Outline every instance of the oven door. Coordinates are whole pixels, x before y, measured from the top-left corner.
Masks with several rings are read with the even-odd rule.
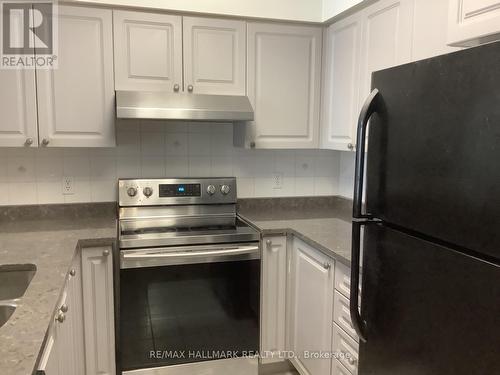
[[[123,371],[189,364],[198,365],[202,362],[210,365],[210,361],[236,359],[248,360],[247,355],[257,354],[259,346],[260,289],[260,248],[258,243],[231,244],[126,250],[120,251],[120,268],[119,337],[120,366]]]

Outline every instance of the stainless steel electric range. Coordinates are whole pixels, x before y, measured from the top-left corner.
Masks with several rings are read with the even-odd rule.
[[[119,291],[117,301],[118,368],[125,374],[249,374],[256,375],[258,370],[257,354],[259,345],[260,295],[260,234],[236,216],[236,182],[234,178],[183,178],[179,179],[119,179],[119,270],[116,275],[119,280]]]

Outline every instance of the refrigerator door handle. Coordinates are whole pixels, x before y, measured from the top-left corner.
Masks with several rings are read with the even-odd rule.
[[[350,308],[350,315],[353,326],[361,341],[366,343],[366,335],[365,333],[366,323],[362,320],[359,308],[359,289],[360,267],[360,247],[361,227],[368,223],[377,221],[367,214],[362,214],[362,202],[364,179],[364,170],[367,126],[370,118],[373,113],[377,112],[377,107],[379,100],[380,94],[378,90],[374,89],[367,98],[361,110],[358,122],[357,135],[357,141],[358,147],[356,151],[355,176],[353,207],[351,271]]]
[[[364,171],[366,140],[366,133],[369,120],[373,113],[377,112],[377,105],[379,101],[380,94],[378,89],[373,89],[362,107],[358,121],[357,132],[357,145],[355,167],[355,177],[353,203],[353,218],[357,219],[370,218],[370,216],[362,213],[362,203],[364,179]]]
[[[350,304],[350,315],[352,324],[357,334],[362,342],[366,342],[367,341],[365,333],[366,323],[362,320],[359,308],[359,289],[360,267],[360,246],[361,228],[365,223],[358,221],[353,221],[352,226],[352,243],[351,266]]]

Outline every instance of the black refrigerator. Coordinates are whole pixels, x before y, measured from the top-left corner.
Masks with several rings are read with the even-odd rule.
[[[351,318],[360,338],[358,375],[485,375],[500,374],[500,42],[482,46],[376,72],[372,76],[372,91],[361,112],[358,125],[353,222],[351,307]],[[361,306],[358,301],[358,287],[361,282]],[[360,247],[363,255],[360,265]]]

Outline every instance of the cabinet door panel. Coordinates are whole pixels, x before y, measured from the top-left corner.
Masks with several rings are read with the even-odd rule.
[[[83,289],[85,340],[86,365],[87,375],[93,375],[97,374],[106,375],[114,375],[115,371],[115,350],[114,327],[113,272],[111,249],[106,248],[86,248],[82,249],[82,275]]]
[[[355,131],[359,109],[359,74],[361,38],[361,24],[362,18],[358,13],[348,18],[332,25],[326,30],[324,47],[325,55],[324,71],[325,79],[323,83],[322,128],[322,147],[326,148],[346,151],[353,148],[348,145],[354,145],[356,136]]]
[[[184,62],[184,89],[187,90],[189,85],[193,85],[193,92],[200,94],[245,95],[246,91],[245,79],[246,67],[246,25],[244,21],[240,21],[187,17],[183,17],[183,40]]]
[[[291,343],[292,349],[298,355],[302,355],[307,352],[330,352],[332,348],[333,296],[334,290],[334,265],[332,260],[295,237],[293,243],[293,253],[292,272],[293,276]],[[310,375],[325,375],[330,374],[331,366],[331,359],[302,358],[295,361],[299,361],[299,366],[304,368]]]
[[[360,83],[360,99],[359,109],[370,92],[371,80],[371,74],[375,71],[383,69],[411,61],[411,52],[413,9],[413,0],[382,0],[365,9],[364,14],[364,24],[362,38],[362,51]]]
[[[448,44],[462,46],[473,46],[485,42],[490,42],[500,39],[500,0],[449,0],[448,31]]]
[[[172,91],[175,84],[182,86],[182,20],[181,16],[124,11],[113,11],[114,29],[115,77],[115,86],[116,90]]]
[[[285,315],[286,299],[287,241],[286,236],[264,238],[262,258],[262,308],[261,331],[261,352],[266,354],[261,363],[268,363],[282,361],[279,357],[281,352],[285,350]]]
[[[321,62],[321,28],[272,24],[250,23],[247,30],[248,37],[247,72],[248,95],[255,111],[255,120],[252,126],[251,140],[257,148],[318,148],[319,133],[320,76]]]
[[[33,142],[31,146],[38,145],[37,115],[36,106],[35,70],[0,70],[0,112],[2,115],[0,122],[0,146],[13,147],[19,147],[29,145],[26,142],[30,137]]]
[[[65,147],[111,147],[115,145],[114,124],[113,56],[112,49],[112,10],[59,6],[59,44],[58,69],[37,71],[37,90],[40,140],[49,140],[48,146]]]

